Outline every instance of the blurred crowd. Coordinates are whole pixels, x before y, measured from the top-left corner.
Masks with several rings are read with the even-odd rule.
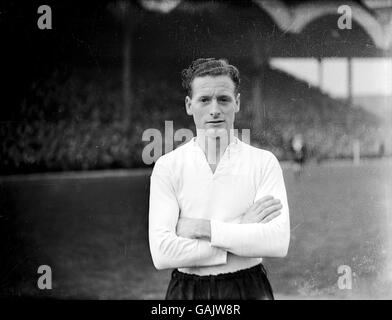
[[[65,75],[54,74],[51,78],[34,83],[13,120],[0,122],[0,162],[1,174],[67,170],[82,170],[143,167],[142,151],[148,142],[142,141],[143,130],[150,128],[164,129],[164,120],[173,120],[175,128],[185,127],[193,129],[192,120],[186,115],[183,105],[184,94],[178,84],[171,84],[161,79],[139,79],[135,87],[131,109],[131,120],[124,118],[121,87],[121,77],[93,76],[86,72]],[[390,153],[390,148],[386,143],[387,137],[391,137],[391,132],[374,117],[359,109],[348,107],[346,103],[335,100],[277,70],[268,69],[265,74],[268,79],[263,96],[264,118],[262,124],[251,127],[251,143],[270,150],[281,159],[293,159],[290,142],[295,134],[301,133],[307,146],[309,156],[320,161],[327,158],[351,158],[353,141],[360,141],[361,156],[382,156]],[[238,116],[237,128],[248,128],[252,114],[244,112]]]

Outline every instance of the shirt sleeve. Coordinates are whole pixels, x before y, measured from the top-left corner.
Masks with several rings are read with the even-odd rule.
[[[170,171],[158,160],[155,165],[150,181],[149,223],[149,239],[150,249],[154,266],[158,269],[209,266],[224,264],[227,262],[227,252],[221,248],[212,247],[208,241],[204,240],[183,238],[176,235],[176,227],[178,220],[180,210],[171,179]]]
[[[224,222],[215,220],[211,220],[211,245],[222,248],[239,256],[252,257],[283,257],[287,255],[290,237],[290,231],[289,210],[285,185],[282,170],[277,159],[272,153],[268,152],[269,156],[263,171],[261,181],[257,190],[254,202],[267,195],[271,195],[275,198],[280,200],[282,204],[281,214],[267,223],[261,223],[239,224]]]

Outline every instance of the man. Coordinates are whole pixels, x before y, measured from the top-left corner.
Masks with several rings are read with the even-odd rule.
[[[240,79],[238,69],[223,60],[210,59],[196,59],[183,73],[183,85],[187,92],[185,100],[186,112],[193,117],[196,126],[197,136],[188,142],[158,159],[151,176],[149,219],[149,234],[150,248],[154,265],[158,269],[174,268],[165,299],[273,299],[273,293],[262,264],[262,257],[283,257],[287,254],[290,234],[289,211],[282,171],[276,157],[268,151],[253,147],[241,141],[233,135],[235,113],[240,110]]]
[[[302,134],[295,134],[291,140],[290,143],[290,148],[293,155],[293,159],[296,164],[295,169],[295,177],[298,178],[300,177],[304,170],[305,164],[307,160],[308,156],[307,147],[303,137]]]

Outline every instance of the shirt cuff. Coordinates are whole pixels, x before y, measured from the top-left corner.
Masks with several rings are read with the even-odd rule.
[[[211,246],[219,247],[221,248],[225,248],[224,244],[225,234],[225,225],[226,223],[216,220],[211,219],[210,221],[211,227],[211,235],[210,240]]]
[[[213,248],[215,252],[213,259],[209,261],[209,265],[217,265],[226,264],[227,262],[227,251],[224,250],[220,248],[214,247]]]

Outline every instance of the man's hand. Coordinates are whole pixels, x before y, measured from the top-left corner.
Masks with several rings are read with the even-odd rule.
[[[205,239],[210,240],[211,234],[210,220],[181,217],[177,223],[176,231],[177,235],[183,237],[191,239]]]
[[[281,214],[280,210],[282,209],[282,205],[280,200],[274,198],[268,195],[258,200],[243,214],[241,219],[241,223],[267,223]]]

